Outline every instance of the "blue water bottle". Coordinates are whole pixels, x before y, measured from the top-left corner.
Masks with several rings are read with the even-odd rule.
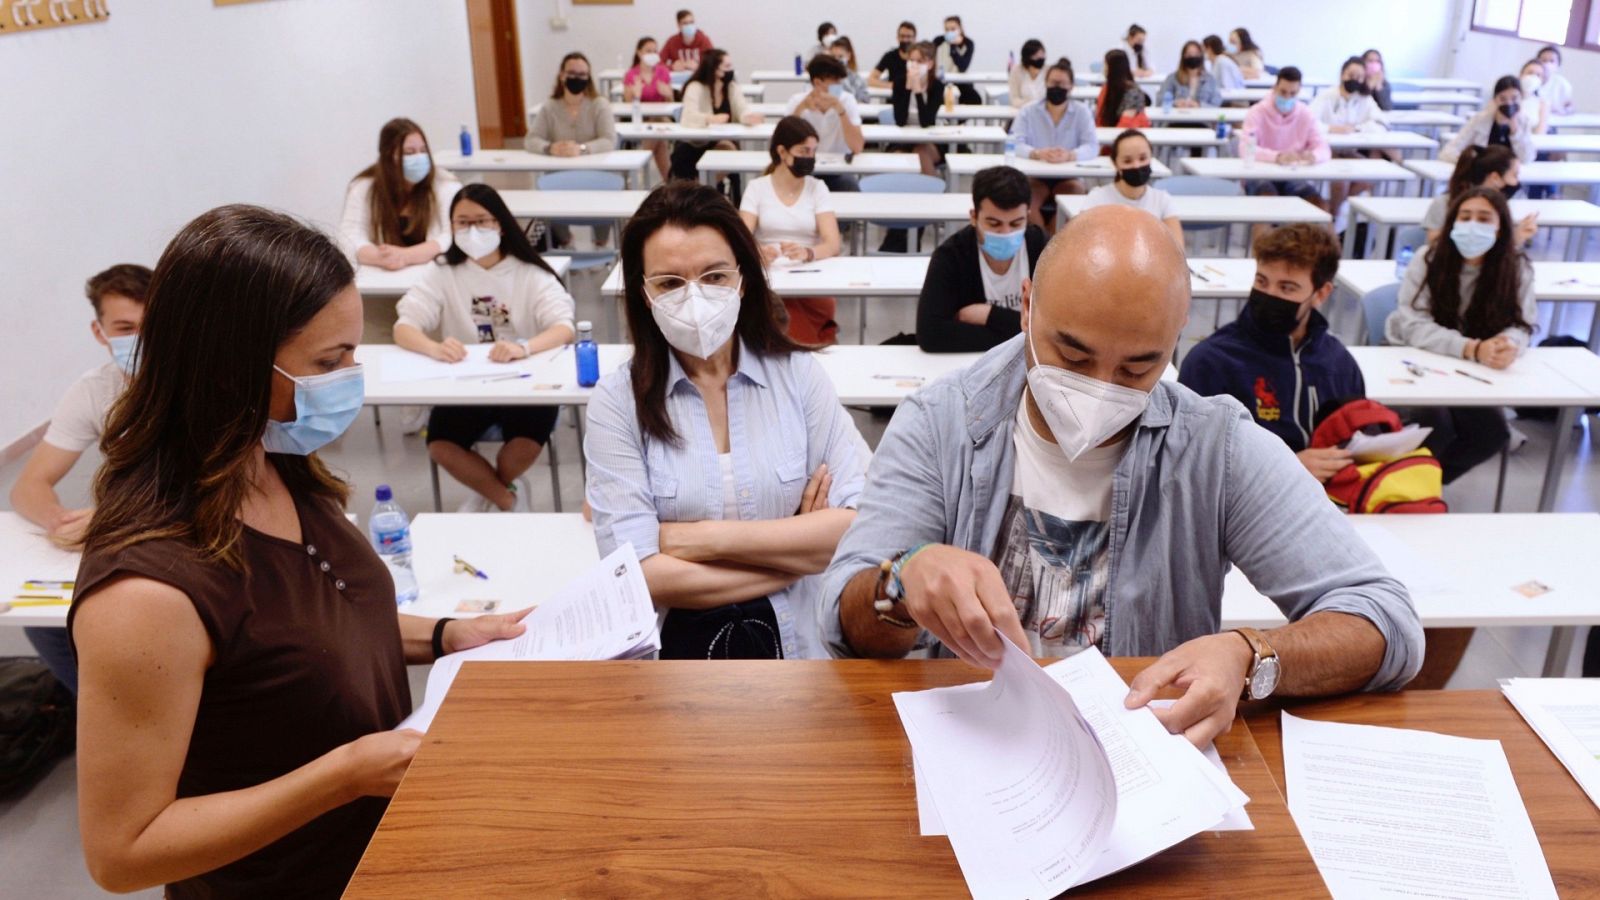
[[[794,58],[794,73],[797,77],[803,73],[803,60],[801,54],[796,54]]]
[[[470,157],[473,153],[473,141],[471,135],[467,126],[463,125],[461,129],[459,137],[460,145],[460,151],[463,157]]]
[[[1396,255],[1396,276],[1397,280],[1403,280],[1407,269],[1414,256],[1414,247],[1407,246],[1400,249]]]
[[[1230,129],[1225,115],[1219,115],[1216,126],[1215,132],[1218,139],[1224,141],[1228,139]]]
[[[598,348],[592,337],[592,323],[586,320],[577,322],[577,341],[575,347],[578,385],[582,387],[592,387],[596,385],[600,376],[598,353]]]
[[[415,600],[419,592],[412,564],[412,548],[409,530],[409,518],[403,509],[394,501],[390,485],[378,485],[375,494],[376,501],[368,520],[369,534],[372,545],[391,575],[394,585],[397,604],[403,606]]]

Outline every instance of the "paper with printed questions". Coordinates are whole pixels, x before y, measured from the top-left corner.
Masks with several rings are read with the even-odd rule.
[[[1248,800],[1222,773],[1181,736],[1170,735],[1148,709],[1125,710],[1127,687],[1094,648],[1044,669],[1007,641],[1006,656],[990,682],[894,695],[913,750],[919,809],[924,833],[945,833],[945,826],[970,890],[978,898],[1044,897],[1117,871],[1220,823]]]
[[[1331,894],[1336,898],[1432,898],[1540,900],[1557,897],[1546,862],[1499,740],[1471,739],[1423,731],[1300,719],[1284,712],[1281,722],[1288,808]]]
[[[659,651],[660,641],[655,610],[633,545],[627,542],[531,611],[523,620],[526,629],[521,636],[446,655],[435,662],[430,673],[423,703],[397,727],[427,731],[463,663],[474,661],[528,661],[638,659]]]
[[[418,381],[455,378],[468,379],[476,377],[487,378],[521,374],[529,371],[528,359],[502,363],[490,361],[489,355],[494,343],[474,343],[465,346],[466,356],[462,361],[452,363],[440,361],[416,352],[397,350],[383,354],[380,365],[379,380],[385,383],[402,383]]]
[[[1600,806],[1600,678],[1513,678],[1501,683],[1504,694],[1595,803]]]

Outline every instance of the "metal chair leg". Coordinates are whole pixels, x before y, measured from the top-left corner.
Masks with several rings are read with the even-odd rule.
[[[435,512],[442,512],[442,503],[438,465],[430,458],[429,463],[433,503]]]
[[[1507,475],[1510,448],[1508,442],[1507,447],[1503,447],[1500,456],[1500,463],[1493,511],[1499,513],[1501,509]]]
[[[554,430],[552,436],[546,448],[546,453],[550,467],[554,511],[558,513],[563,511],[559,471],[559,461]]]

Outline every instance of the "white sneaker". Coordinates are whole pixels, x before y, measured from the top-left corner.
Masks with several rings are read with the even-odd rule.
[[[458,513],[485,513],[498,509],[495,505],[479,494],[473,493],[467,500],[462,503],[458,509]]]
[[[532,487],[525,475],[514,480],[512,487],[516,499],[511,512],[520,513],[532,513],[531,499]]]
[[[400,409],[400,420],[403,434],[410,435],[419,433],[426,427],[432,407],[420,406],[405,406]]]
[[[1529,439],[1527,435],[1514,426],[1509,426],[1508,452],[1514,454],[1527,444]]]

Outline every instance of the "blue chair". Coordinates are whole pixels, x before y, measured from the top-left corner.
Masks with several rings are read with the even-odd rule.
[[[1156,185],[1174,196],[1215,196],[1232,197],[1243,196],[1243,188],[1238,182],[1214,177],[1179,175],[1160,180]],[[1231,241],[1231,225],[1227,223],[1192,223],[1184,222],[1183,226],[1185,233],[1194,233],[1222,231],[1223,241],[1222,254],[1227,255]]]
[[[915,193],[936,194],[945,193],[947,185],[944,180],[934,176],[908,173],[885,173],[864,176],[859,180],[860,192],[865,193]],[[941,221],[935,220],[902,222],[870,221],[865,224],[887,228],[920,229],[932,226],[935,230],[935,246],[940,237]],[[922,248],[919,237],[918,252]]]
[[[886,106],[878,112],[878,123],[884,125],[893,125],[897,124],[895,118],[894,111],[892,106]]]
[[[619,191],[624,189],[625,181],[621,173],[578,170],[548,172],[540,176],[537,183],[538,189],[546,191],[569,191],[578,190],[601,191]],[[593,251],[557,251],[557,255],[570,256],[572,270],[583,270],[609,266],[616,258],[615,250],[597,250]],[[620,223],[598,222],[594,219],[579,219],[553,220],[552,225],[591,224],[615,224],[620,235]]]
[[[1417,253],[1421,253],[1426,250],[1428,243],[1427,230],[1420,225],[1410,225],[1399,228],[1395,233],[1390,258],[1397,257],[1400,250],[1406,247],[1410,247]]]
[[[1388,318],[1397,308],[1400,283],[1393,283],[1372,290],[1361,298],[1368,345],[1377,346],[1384,344],[1385,325]]]

